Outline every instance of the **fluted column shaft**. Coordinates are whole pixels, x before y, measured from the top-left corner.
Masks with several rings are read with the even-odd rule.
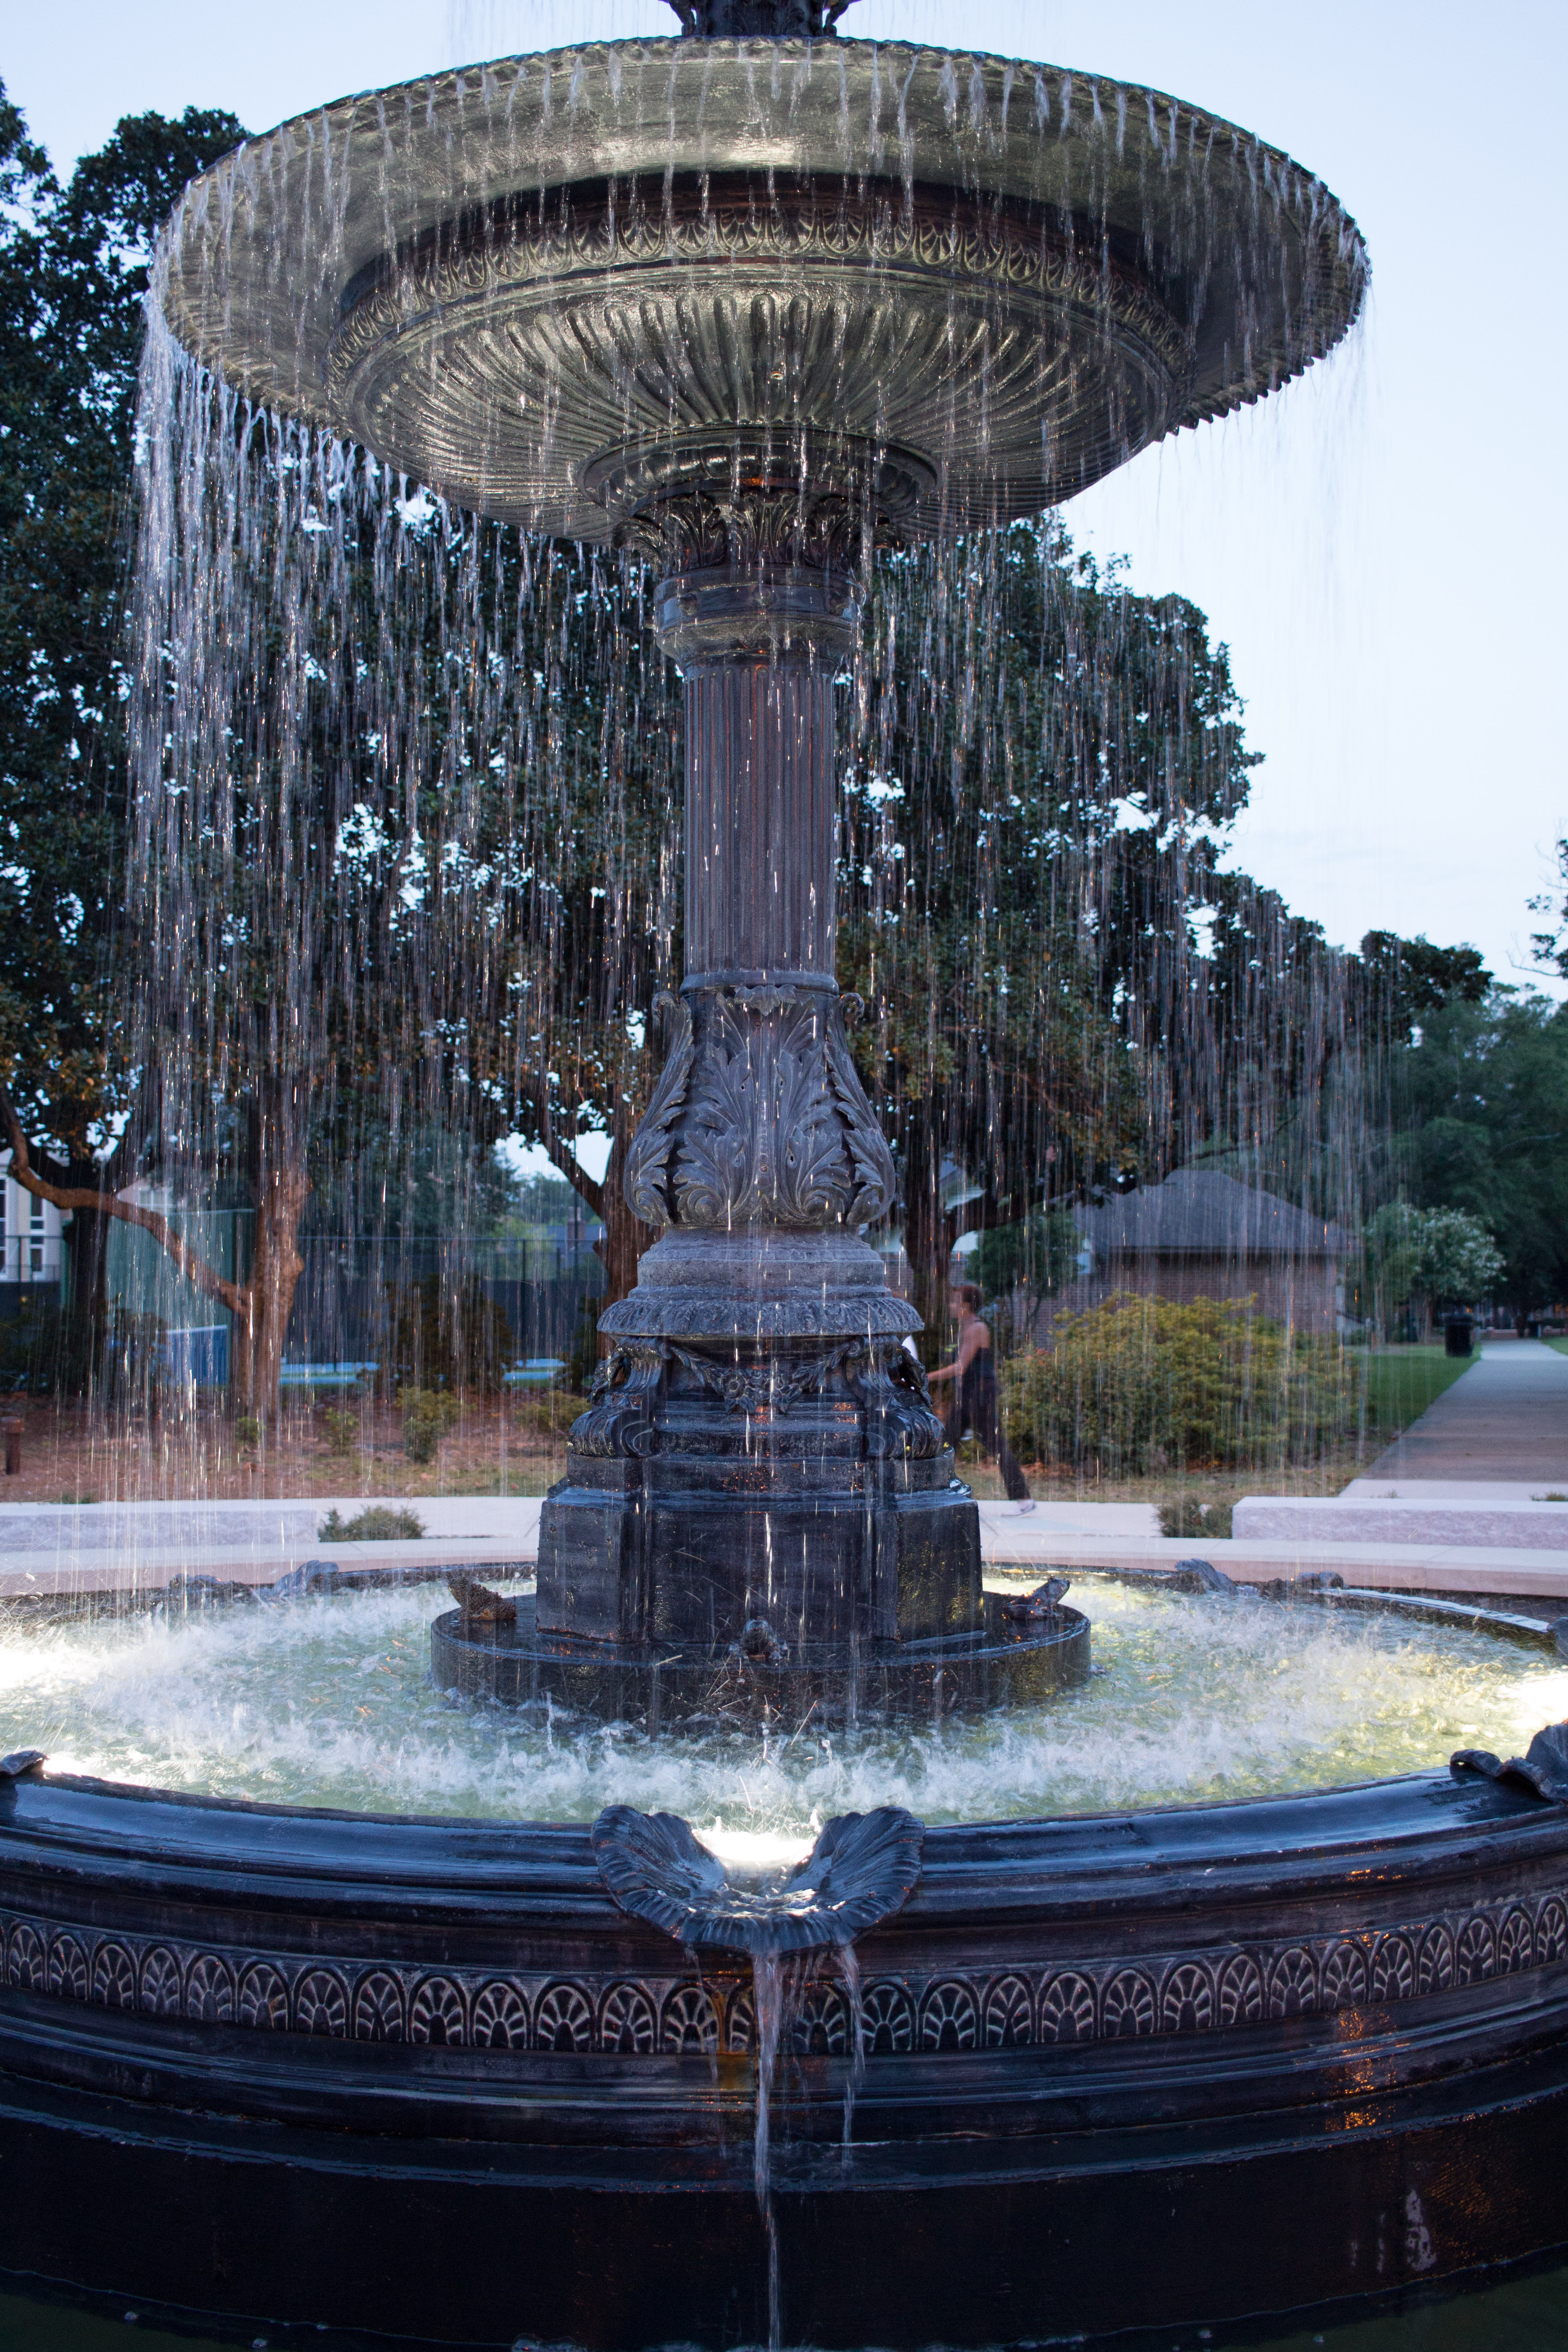
[[[753,659],[696,664],[685,670],[686,765],[686,962],[689,981],[808,976],[831,985],[835,941],[834,685],[830,670],[803,659]]]

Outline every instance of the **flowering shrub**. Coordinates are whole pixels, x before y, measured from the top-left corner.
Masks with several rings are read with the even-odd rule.
[[[1107,1475],[1138,1475],[1151,1470],[1293,1461],[1310,1457],[1344,1435],[1356,1421],[1360,1374],[1337,1341],[1297,1336],[1253,1312],[1253,1298],[1174,1300],[1120,1291],[1092,1308],[1058,1318],[1049,1349],[1029,1349],[1014,1357],[1003,1370],[1004,1409],[1008,1441],[1022,1458],[1093,1464]]]

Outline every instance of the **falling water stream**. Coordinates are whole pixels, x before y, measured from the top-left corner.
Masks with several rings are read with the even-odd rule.
[[[753,2169],[754,2189],[766,2238],[768,2336],[769,2352],[777,2352],[782,2334],[781,2290],[777,2223],[772,2192],[771,2110],[777,2061],[785,2014],[787,1960],[778,1952],[757,1952],[752,1958],[753,2001],[756,2024],[756,2079]]]

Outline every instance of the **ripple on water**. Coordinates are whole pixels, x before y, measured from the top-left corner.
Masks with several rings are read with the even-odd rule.
[[[610,1802],[678,1811],[709,1832],[781,1852],[835,1813],[895,1802],[934,1822],[1252,1796],[1439,1767],[1459,1744],[1518,1752],[1542,1724],[1568,1715],[1568,1675],[1551,1654],[1403,1621],[1158,1594],[1079,1579],[1075,1595],[1094,1621],[1094,1679],[1043,1706],[937,1727],[766,1740],[755,1736],[653,1740],[622,1727],[586,1732],[526,1726],[503,1710],[462,1706],[428,1683],[428,1623],[450,1601],[434,1586],[176,1618],[34,1628],[0,1640],[0,1748],[41,1747],[55,1769],[226,1796],[382,1811],[587,1821]]]

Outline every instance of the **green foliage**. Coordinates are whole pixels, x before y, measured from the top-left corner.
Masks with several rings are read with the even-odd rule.
[[[46,1291],[37,1299],[24,1291],[18,1313],[0,1321],[0,1392],[71,1395],[85,1394],[92,1385],[95,1369],[94,1332],[85,1319],[67,1313]]]
[[[1504,1260],[1493,1291],[1521,1321],[1543,1306],[1568,1297],[1568,1008],[1532,993],[1494,985],[1481,1003],[1452,1002],[1433,1013],[1416,1043],[1402,1050],[1396,1074],[1406,1126],[1404,1151],[1408,1192],[1419,1207],[1463,1210],[1493,1238]]]
[[[1358,1383],[1352,1360],[1334,1343],[1291,1335],[1277,1323],[1254,1314],[1250,1298],[1171,1300],[1122,1291],[1080,1313],[1058,1318],[1049,1349],[1024,1350],[1003,1368],[1004,1410],[1008,1440],[1020,1457],[1096,1465],[1106,1475],[1309,1460],[1346,1433],[1355,1420]]]
[[[243,1414],[237,1417],[235,1423],[235,1434],[237,1444],[243,1449],[254,1449],[260,1445],[262,1434],[262,1423],[258,1417],[249,1414]]]
[[[973,1254],[972,1279],[978,1283],[987,1302],[999,1301],[1005,1313],[1016,1293],[1023,1292],[1023,1307],[1019,1321],[1023,1331],[1030,1329],[1040,1305],[1072,1276],[1080,1250],[1080,1238],[1070,1213],[1051,1211],[1012,1223],[985,1228]],[[994,1344],[1001,1344],[994,1329]]]
[[[1187,1540],[1221,1540],[1232,1538],[1233,1505],[1186,1496],[1169,1500],[1159,1505],[1157,1515],[1161,1533],[1164,1538]]]
[[[515,1422],[520,1430],[551,1440],[563,1436],[584,1410],[583,1396],[562,1387],[521,1391],[516,1402]]]
[[[392,1292],[389,1302],[390,1338],[382,1360],[384,1381],[421,1388],[493,1393],[500,1390],[515,1351],[510,1326],[503,1310],[487,1293],[479,1277],[472,1275],[455,1284],[433,1276]]]
[[[539,1225],[570,1223],[574,1214],[582,1215],[582,1201],[573,1186],[563,1177],[511,1177],[509,1196],[497,1220],[495,1230],[505,1234],[525,1234]]]
[[[1479,1219],[1459,1209],[1418,1210],[1405,1202],[1387,1203],[1370,1219],[1363,1243],[1363,1288],[1380,1322],[1384,1324],[1415,1297],[1433,1307],[1476,1303],[1488,1297],[1504,1271],[1504,1256]]]
[[[1421,1243],[1421,1215],[1406,1202],[1390,1202],[1380,1208],[1369,1222],[1363,1238],[1362,1297],[1370,1301],[1377,1322],[1385,1327],[1394,1313],[1406,1305],[1415,1291]]]
[[[357,1447],[361,1433],[361,1421],[358,1413],[342,1408],[327,1408],[322,1418],[329,1450],[334,1457],[344,1458],[352,1456]]]
[[[1436,1307],[1473,1303],[1486,1298],[1504,1271],[1503,1255],[1479,1220],[1461,1209],[1435,1208],[1425,1213],[1420,1247],[1415,1268],[1416,1287]]]
[[[942,1159],[955,1160],[984,1183],[996,1223],[1034,1197],[1049,1151],[1060,1192],[1138,1153],[1140,1057],[1158,1042],[1147,996],[1183,1002],[1193,974],[1185,902],[1205,896],[1218,836],[1245,801],[1248,766],[1226,649],[1210,645],[1203,614],[1182,599],[1138,597],[1075,551],[1055,520],[885,560],[877,572],[867,630],[867,703],[858,715],[847,787],[840,971],[873,1008],[855,1048],[877,1106],[905,1162],[905,1209],[915,1227],[931,1226]]]
[[[189,109],[177,122],[155,113],[123,120],[101,152],[84,158],[62,190],[15,108],[0,95],[0,1066],[32,1130],[90,1176],[90,1136],[126,1097],[108,979],[108,956],[125,922],[121,632],[125,577],[123,535],[148,257],[155,231],[186,180],[244,136],[233,116]]]
[[[395,1508],[379,1505],[367,1507],[347,1521],[342,1518],[334,1505],[318,1528],[318,1540],[326,1543],[408,1539],[419,1539],[425,1536],[425,1525],[417,1513],[409,1508]]]
[[[1442,947],[1421,935],[1408,940],[1390,932],[1373,931],[1363,937],[1359,958],[1365,999],[1381,1028],[1391,1037],[1408,1044],[1432,1014],[1455,1003],[1482,1003],[1492,980],[1479,952],[1469,946]]]
[[[447,1391],[426,1390],[410,1386],[400,1389],[397,1399],[403,1416],[403,1439],[405,1454],[412,1461],[424,1464],[434,1460],[439,1444],[458,1421],[459,1409],[457,1398]]]

